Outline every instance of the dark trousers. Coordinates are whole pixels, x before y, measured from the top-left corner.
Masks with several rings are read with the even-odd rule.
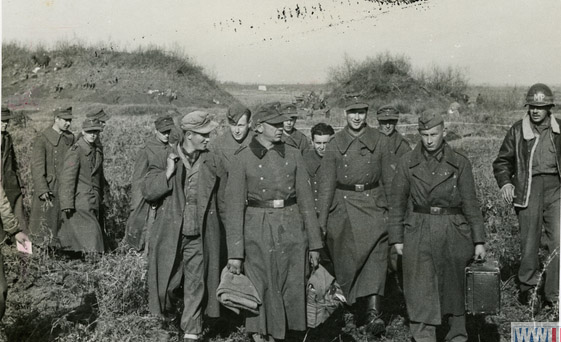
[[[537,285],[540,277],[540,267],[538,254],[542,235],[542,226],[544,230],[544,242],[549,255],[557,248],[557,254],[551,261],[546,269],[545,290],[546,299],[553,302],[557,302],[559,293],[559,249],[560,227],[560,181],[558,175],[538,175],[532,177],[529,201],[526,208],[517,209],[518,218],[520,227],[521,251],[521,263],[518,275],[521,290],[525,291]]]
[[[445,341],[450,342],[465,342],[468,338],[466,328],[466,320],[465,315],[456,316],[450,315],[448,318],[448,322],[449,330],[445,338]],[[418,322],[410,321],[410,331],[414,340],[417,342],[436,342],[436,330],[437,326]]]
[[[182,238],[180,251],[182,259],[180,264],[170,280],[169,287],[170,291],[172,291],[180,286],[182,279],[183,283],[184,307],[181,319],[180,327],[186,333],[198,335],[202,333],[202,308],[205,289],[202,239],[200,235],[196,236],[188,236],[182,235]]]

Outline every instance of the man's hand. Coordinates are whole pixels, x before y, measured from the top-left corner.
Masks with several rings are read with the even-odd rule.
[[[15,237],[16,241],[23,245],[25,245],[26,242],[30,240],[29,239],[26,233],[22,232],[18,232],[14,237]]]
[[[398,243],[394,245],[395,248],[397,253],[399,254],[397,255],[403,255],[403,243]]]
[[[166,178],[169,180],[175,171],[176,169],[176,163],[179,159],[179,157],[173,152],[169,154],[167,158],[166,173]]]
[[[512,184],[510,183],[506,183],[501,189],[501,195],[505,202],[509,204],[512,204],[514,198],[516,197],[514,193],[515,189],[515,186]]]
[[[227,266],[229,271],[234,274],[242,274],[243,262],[241,259],[229,259],[228,262]]]
[[[313,269],[316,269],[319,265],[320,258],[320,254],[319,251],[310,251],[309,254],[309,260]]]
[[[475,253],[474,251],[475,256],[475,260],[485,260],[486,253],[485,248],[483,244],[477,244],[475,247]]]
[[[45,193],[40,195],[39,198],[40,200],[45,201],[51,201],[53,196],[51,192],[47,192]]]

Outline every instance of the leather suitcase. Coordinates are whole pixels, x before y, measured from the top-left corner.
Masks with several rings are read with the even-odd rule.
[[[487,261],[475,261],[465,268],[465,308],[467,313],[472,314],[484,314],[491,315],[498,314],[500,310],[500,271],[497,261]]]

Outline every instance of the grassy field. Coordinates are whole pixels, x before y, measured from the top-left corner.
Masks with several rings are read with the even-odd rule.
[[[135,155],[152,129],[155,117],[171,110],[176,117],[196,107],[205,107],[224,123],[225,104],[236,100],[251,106],[270,101],[292,101],[295,96],[307,91],[328,91],[330,86],[269,86],[267,92],[257,91],[257,85],[224,84],[214,89],[211,97],[222,96],[219,105],[202,97],[193,102],[162,103],[152,100],[141,103],[106,103],[97,98],[93,101],[76,101],[76,117],[71,128],[76,133],[86,112],[93,107],[104,106],[112,116],[101,137],[105,155],[104,168],[110,187],[105,195],[106,225],[113,251],[100,257],[88,256],[85,261],[63,260],[37,248],[32,256],[15,254],[13,246],[2,246],[10,289],[5,317],[1,328],[10,341],[175,341],[179,335],[178,327],[173,323],[163,322],[150,315],[147,309],[146,266],[145,256],[117,247],[124,232],[124,224],[129,214],[130,180]],[[524,116],[522,101],[526,87],[468,87],[466,91],[472,99],[479,93],[487,94],[483,105],[464,104],[459,111],[447,116],[450,145],[465,151],[473,164],[478,197],[485,221],[488,241],[487,249],[491,257],[500,262],[502,287],[501,312],[496,316],[469,317],[468,326],[471,341],[510,341],[510,321],[558,321],[558,307],[541,310],[537,315],[528,307],[521,306],[516,299],[518,292],[514,278],[518,267],[518,225],[513,209],[502,202],[490,167],[509,125]],[[8,129],[13,136],[25,190],[25,206],[28,211],[32,192],[29,159],[32,139],[38,131],[53,123],[48,108],[63,101],[47,92],[32,105],[17,109],[18,114],[26,113],[31,120],[15,120]],[[355,326],[352,313],[344,307],[338,311],[321,327],[287,337],[287,341],[366,341],[365,335]],[[384,301],[384,318],[388,325],[387,333],[376,341],[409,341],[406,313],[402,295],[390,281],[388,293]],[[249,341],[238,318],[230,314],[224,322],[205,322],[205,339],[218,342]],[[333,105],[330,117],[302,117],[296,124],[306,133],[313,124],[323,120],[337,127],[345,125],[341,109]],[[414,145],[417,141],[415,122],[418,116],[414,110],[403,115],[399,129]],[[52,84],[51,72],[41,76],[44,84]],[[13,93],[15,85],[3,89],[3,94]],[[368,123],[376,125],[374,114],[369,114]],[[80,99],[82,90],[74,89]],[[403,104],[413,109],[422,107]]]

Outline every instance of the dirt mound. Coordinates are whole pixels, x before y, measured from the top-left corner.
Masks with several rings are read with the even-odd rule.
[[[100,48],[71,45],[64,45],[50,51],[35,51],[12,44],[3,44],[2,77],[3,86],[2,90],[3,102],[14,109],[42,108],[71,103],[134,104],[159,105],[182,107],[196,107],[225,106],[237,101],[204,73],[203,69],[192,62],[187,57],[165,52],[160,49],[154,48],[132,52],[118,51],[112,48]]]

